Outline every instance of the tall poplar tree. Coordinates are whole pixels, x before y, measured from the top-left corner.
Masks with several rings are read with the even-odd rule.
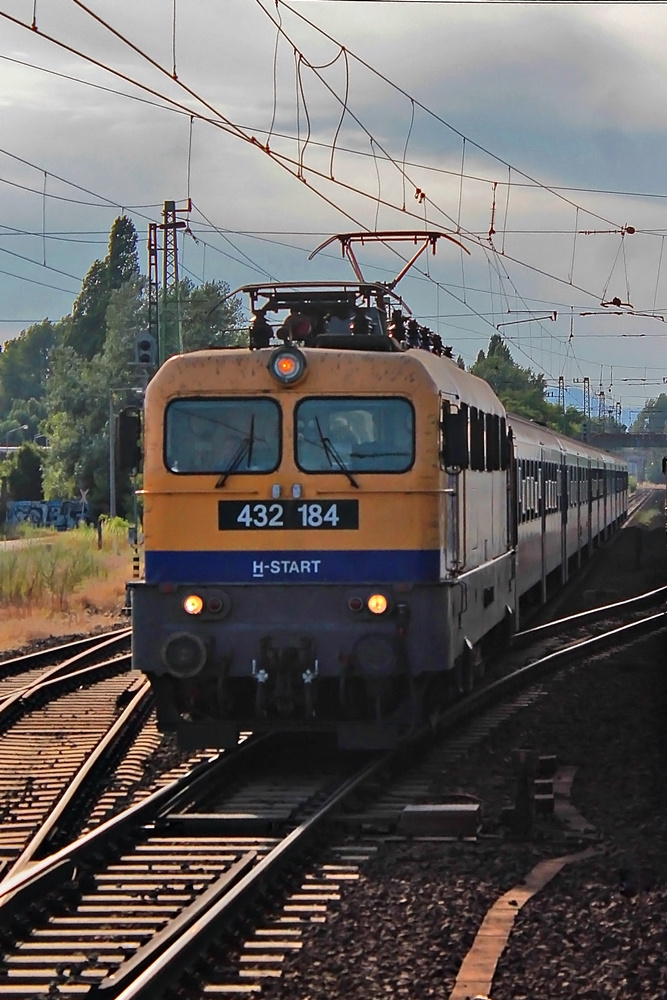
[[[64,337],[64,345],[73,348],[78,355],[89,360],[101,352],[105,344],[107,328],[107,312],[111,299],[112,292],[140,273],[137,251],[137,232],[131,220],[124,215],[115,220],[111,230],[107,256],[103,261],[95,260],[84,279],[81,291],[74,304]]]

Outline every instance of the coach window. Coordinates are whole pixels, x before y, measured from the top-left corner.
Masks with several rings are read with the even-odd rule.
[[[268,399],[220,398],[187,398],[175,400],[168,405],[165,416],[164,458],[166,467],[172,472],[180,474],[214,474],[223,472],[233,466],[234,473],[273,472],[280,462],[281,430],[281,412],[277,402]]]
[[[407,400],[395,397],[380,398],[346,397],[320,397],[301,400],[295,411],[295,448],[297,465],[305,472],[321,473],[339,469],[342,465],[347,472],[400,473],[410,470],[415,458],[415,419],[412,404]]]

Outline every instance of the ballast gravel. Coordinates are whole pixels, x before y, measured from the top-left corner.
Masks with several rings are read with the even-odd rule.
[[[519,883],[540,860],[568,855],[593,845],[597,853],[567,866],[517,913],[512,933],[499,962],[489,996],[499,1000],[666,1000],[667,986],[667,641],[661,633],[622,651],[588,659],[586,664],[544,682],[545,695],[516,714],[468,753],[437,785],[478,795],[483,804],[484,832],[476,842],[421,841],[379,836],[375,857],[362,868],[360,881],[348,884],[326,923],[313,925],[305,932],[303,949],[285,959],[283,977],[265,986],[262,995],[273,1000],[378,1000],[392,998],[448,1000],[461,964],[490,905],[505,892]],[[594,829],[585,837],[569,833],[553,816],[538,817],[528,839],[520,840],[501,824],[501,809],[513,802],[517,782],[511,751],[517,747],[557,756],[559,765],[576,767],[571,800]],[[617,545],[602,554],[599,570],[586,580],[589,589],[605,592],[604,600],[617,600],[667,583],[664,529],[628,529]]]

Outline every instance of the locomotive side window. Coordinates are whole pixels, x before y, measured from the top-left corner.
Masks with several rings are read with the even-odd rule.
[[[295,408],[296,457],[297,465],[305,472],[327,472],[342,468],[347,472],[400,473],[407,471],[413,465],[415,453],[415,424],[413,407],[409,401],[398,397],[372,398],[339,396],[303,399]]]
[[[453,409],[449,401],[444,401],[442,411],[441,434],[441,457],[444,468],[451,468],[468,469],[470,460],[468,434],[469,413],[467,403],[460,403],[457,409]]]
[[[165,416],[164,458],[166,467],[174,473],[182,474],[272,472],[278,467],[280,460],[281,428],[281,412],[277,403],[269,399],[217,398],[188,398],[175,400],[168,405]]]
[[[485,414],[476,407],[470,407],[469,413],[470,425],[470,469],[478,471],[485,471]]]
[[[499,415],[486,414],[485,418],[486,422],[486,469],[489,471],[495,471],[501,469],[501,445],[500,434],[501,428]]]

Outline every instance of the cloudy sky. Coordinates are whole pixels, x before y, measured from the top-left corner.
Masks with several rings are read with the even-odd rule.
[[[607,405],[621,402],[626,418],[662,391],[667,374],[667,251],[667,7],[657,4],[451,2],[316,0],[0,0],[0,342],[47,316],[55,321],[69,312],[91,262],[106,253],[109,228],[122,209],[140,231],[142,269],[148,222],[160,222],[164,200],[193,205],[179,247],[181,267],[195,281],[222,278],[233,288],[260,280],[339,280],[353,274],[334,246],[309,262],[309,253],[332,233],[374,229],[435,230],[452,235],[397,288],[418,319],[438,332],[470,364],[497,329],[505,336],[516,361],[545,374],[553,391],[564,376],[568,402],[579,404],[583,378],[589,378],[595,413],[600,385]],[[391,249],[366,245],[358,254],[366,277],[390,281],[403,262]],[[410,244],[395,248],[405,258]]]

